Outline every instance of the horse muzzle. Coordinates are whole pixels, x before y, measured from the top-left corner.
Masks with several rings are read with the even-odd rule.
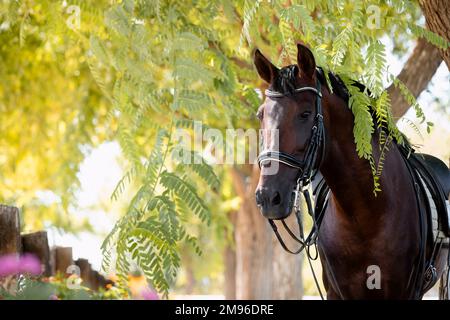
[[[256,203],[261,213],[265,218],[273,220],[278,220],[287,218],[290,214],[292,210],[292,199],[283,199],[283,193],[280,192],[271,188],[263,187],[258,187],[255,194]]]

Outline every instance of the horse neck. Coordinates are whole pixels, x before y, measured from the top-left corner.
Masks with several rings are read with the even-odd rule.
[[[326,132],[326,136],[325,153],[320,170],[332,192],[334,198],[338,203],[340,208],[348,215],[362,214],[368,211],[372,208],[378,210],[385,199],[384,195],[375,197],[373,178],[369,162],[365,159],[359,158],[356,151],[353,132],[354,118],[352,113],[343,100],[335,95],[324,96],[328,106],[324,108],[324,113]],[[378,147],[377,134],[372,136],[372,144],[373,150],[377,151]],[[382,179],[387,175],[384,171]],[[384,168],[385,171],[390,169]]]

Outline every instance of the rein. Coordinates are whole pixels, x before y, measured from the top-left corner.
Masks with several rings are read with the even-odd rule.
[[[299,160],[291,154],[285,152],[268,150],[261,153],[258,157],[258,163],[261,168],[266,163],[273,161],[281,163],[298,170],[297,182],[294,192],[294,200],[293,205],[299,231],[299,238],[294,234],[287,225],[284,219],[282,221],[283,226],[291,237],[301,246],[295,251],[288,248],[281,236],[275,223],[272,219],[269,219],[269,223],[284,250],[292,254],[298,254],[306,248],[306,253],[311,271],[318,291],[322,300],[324,300],[311,260],[315,260],[318,258],[317,239],[319,228],[317,222],[318,216],[313,208],[311,198],[307,187],[318,171],[321,161],[323,161],[325,149],[325,130],[323,120],[323,112],[321,100],[322,96],[320,80],[317,80],[316,87],[304,87],[295,89],[292,94],[304,92],[312,92],[316,94],[316,100],[315,104],[316,110],[316,114],[311,132],[311,136],[303,159]],[[301,216],[300,199],[302,194],[307,205],[309,215],[313,218],[313,226],[308,236],[305,238]],[[278,98],[286,96],[286,94],[266,89],[265,93],[268,98]],[[316,165],[320,149],[322,147],[322,153],[319,163]],[[311,247],[315,247],[315,253],[311,254]],[[318,214],[323,215],[323,211]]]

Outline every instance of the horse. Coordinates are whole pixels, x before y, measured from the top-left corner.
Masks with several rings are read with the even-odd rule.
[[[269,86],[265,93],[266,97],[257,114],[263,133],[272,130],[278,130],[278,140],[264,133],[263,147],[265,151],[259,158],[261,172],[255,195],[255,201],[263,216],[273,224],[276,220],[285,220],[292,212],[299,193],[321,174],[329,190],[320,220],[316,217],[317,247],[322,266],[322,279],[327,299],[422,299],[425,292],[443,276],[446,287],[440,291],[448,297],[448,265],[450,261],[447,235],[438,246],[431,239],[430,220],[423,216],[429,202],[424,194],[418,191],[418,182],[412,178],[415,171],[402,154],[402,148],[396,141],[392,142],[385,156],[383,169],[379,177],[381,191],[375,194],[372,172],[369,161],[358,156],[353,134],[354,116],[348,105],[348,95],[340,78],[330,72],[331,91],[321,68],[317,67],[313,53],[304,45],[298,44],[297,64],[278,69],[256,48],[254,55],[254,64],[259,75]],[[377,129],[372,135],[371,143],[375,160],[380,158],[380,136]],[[437,159],[444,174],[442,180],[448,183],[450,175],[447,166]],[[376,285],[371,285],[369,278],[375,276],[375,271],[379,272]],[[278,164],[276,173],[270,171]]]

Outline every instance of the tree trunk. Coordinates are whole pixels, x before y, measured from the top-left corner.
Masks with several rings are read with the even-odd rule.
[[[415,48],[403,68],[398,77],[409,89],[413,95],[417,98],[423,90],[425,90],[429,82],[432,78],[442,61],[442,60],[439,50],[434,46],[423,39],[419,39]],[[393,118],[398,119],[401,117],[407,112],[411,105],[406,101],[397,88],[392,85],[387,89],[391,99]]]
[[[424,39],[419,39],[415,48],[399,75],[399,79],[409,88],[413,95],[417,98],[420,94],[425,89],[443,60],[450,71],[450,49],[442,50],[429,43]],[[426,24],[427,28],[450,42],[450,6],[448,0],[420,0],[419,3],[426,20]],[[407,112],[410,106],[401,95],[400,92],[391,85],[388,89],[391,98],[392,110],[394,118],[399,118]]]
[[[230,300],[236,300],[236,255],[235,244],[228,244],[224,251],[224,261],[225,267],[224,278],[225,284],[224,282],[225,299]],[[236,226],[236,222],[237,212],[231,212],[229,218],[233,226]],[[233,240],[235,237],[235,228],[233,231]]]
[[[303,286],[302,271],[303,253],[296,255],[288,254],[282,247],[274,235],[273,237],[273,258],[272,265],[273,279],[272,277],[273,286],[272,299],[287,300],[298,300],[303,298]],[[288,247],[296,250],[300,245],[290,237],[284,229],[279,227],[279,231],[285,242]],[[298,228],[294,214],[292,214],[286,221],[292,231],[296,232]]]
[[[236,191],[242,197],[242,205],[237,214],[235,226],[236,252],[236,299],[301,299],[303,293],[301,274],[301,255],[294,256],[284,252],[274,235],[266,219],[262,217],[256,205],[254,194],[259,177],[259,167],[255,164],[252,169],[251,176],[247,177],[250,181],[246,182],[245,175],[235,168],[231,170]],[[280,232],[285,239],[288,246],[296,246],[280,228]],[[288,224],[295,230],[294,221],[289,219]]]
[[[427,28],[437,34],[438,34],[449,42],[450,42],[450,6],[448,0],[418,0],[421,7],[426,20],[426,24]],[[442,57],[446,64],[448,69],[450,70],[450,49],[448,48],[445,50],[440,50]]]
[[[190,295],[194,293],[194,290],[197,282],[195,276],[193,268],[192,263],[190,263],[186,266],[185,264],[186,276],[186,284],[185,291],[187,295]]]
[[[246,183],[244,175],[236,169],[232,169],[233,180],[237,193],[241,196],[242,204],[237,214],[235,227],[236,237],[236,299],[270,299],[272,292],[272,270],[273,252],[272,239],[269,226],[266,221],[262,218],[255,204],[254,193],[257,183],[259,174],[257,166],[255,166],[252,173],[250,183]]]

